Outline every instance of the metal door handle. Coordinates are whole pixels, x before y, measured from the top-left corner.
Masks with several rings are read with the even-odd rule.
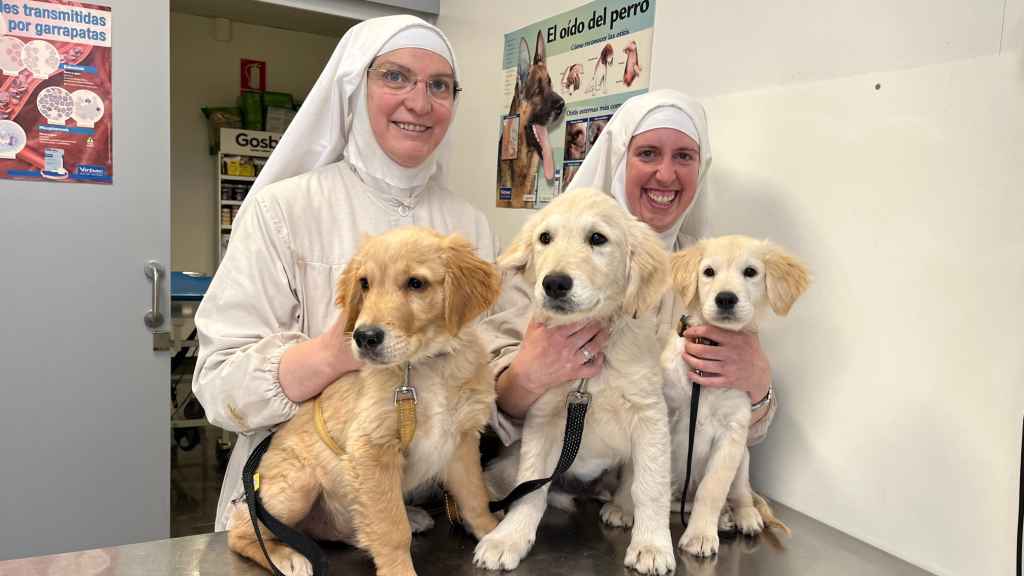
[[[164,273],[164,268],[156,260],[151,260],[146,263],[145,268],[145,274],[152,282],[152,309],[146,313],[144,319],[145,325],[152,330],[159,328],[164,323],[164,318],[160,311],[159,306],[161,298],[160,284],[160,280]]]

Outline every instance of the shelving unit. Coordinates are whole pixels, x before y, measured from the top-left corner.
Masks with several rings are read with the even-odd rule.
[[[217,182],[217,203],[218,225],[217,236],[219,240],[218,253],[218,263],[222,260],[228,245],[233,224],[238,212],[254,181],[282,135],[272,132],[223,128],[220,132],[220,149],[217,156],[218,175]]]

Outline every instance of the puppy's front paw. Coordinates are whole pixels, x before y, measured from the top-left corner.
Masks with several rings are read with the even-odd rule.
[[[300,554],[291,549],[283,546],[271,553],[272,560],[279,570],[286,576],[312,576],[313,570],[310,561]]]
[[[631,568],[642,574],[665,575],[674,572],[676,564],[674,551],[672,547],[670,534],[666,534],[663,539],[641,539],[634,538],[627,550],[624,563],[626,567]]]
[[[718,556],[707,558],[698,558],[685,553],[680,556],[680,564],[684,567],[686,576],[716,576],[718,573],[716,567],[718,560]]]
[[[503,530],[500,524],[496,529],[480,540],[475,549],[474,558],[474,564],[479,567],[491,570],[513,570],[518,566],[521,560],[529,551],[533,543],[533,537],[528,538],[509,530]]]
[[[600,516],[602,521],[609,526],[627,528],[632,527],[634,519],[631,511],[627,512],[618,505],[609,501],[603,505],[600,512]]]
[[[694,556],[703,557],[709,557],[717,554],[719,547],[719,538],[715,529],[701,529],[696,527],[696,525],[691,523],[681,537],[678,543],[678,547],[683,551]]]
[[[750,506],[738,509],[734,513],[736,525],[741,533],[750,536],[756,535],[761,533],[764,527],[764,523],[762,517],[755,507]]]
[[[406,510],[412,533],[415,534],[421,533],[431,529],[434,525],[434,520],[426,511],[421,508],[413,506],[406,506]]]

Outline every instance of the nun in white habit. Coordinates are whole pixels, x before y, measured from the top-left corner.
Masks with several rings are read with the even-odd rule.
[[[705,187],[707,172],[712,162],[706,115],[701,104],[674,90],[659,90],[631,98],[616,111],[591,149],[567,189],[588,187],[607,191],[632,214],[656,231],[668,250],[675,251],[689,246],[695,239],[681,232],[686,216]],[[602,326],[580,325],[550,329],[529,320],[529,290],[516,276],[506,280],[499,303],[483,325],[492,354],[498,396],[493,425],[505,445],[518,440],[525,412],[547,389],[570,380],[589,377],[601,369],[601,352],[607,337]],[[755,335],[738,335],[708,325],[690,329],[684,360],[708,373],[705,377],[690,373],[692,380],[702,385],[737,388],[750,394],[752,403],[767,397],[771,381],[770,367]],[[663,298],[658,311],[658,342],[666,343],[685,307],[671,290]],[[752,415],[750,444],[760,442],[766,434],[776,408],[773,394],[766,406]],[[718,348],[697,345],[691,341],[699,335],[721,343]],[[679,386],[666,381],[668,391]]]
[[[242,496],[241,471],[247,456],[272,427],[292,418],[301,402],[315,396],[338,377],[359,367],[345,338],[334,303],[335,282],[357,248],[362,234],[378,234],[399,226],[416,225],[465,236],[485,259],[493,262],[498,246],[486,217],[445,188],[447,131],[456,110],[458,71],[451,46],[441,30],[413,16],[395,16],[364,21],[347,32],[249,193],[234,224],[230,246],[195,317],[200,346],[193,387],[212,424],[239,433],[225,476],[217,511],[216,530],[226,529],[231,506]]]

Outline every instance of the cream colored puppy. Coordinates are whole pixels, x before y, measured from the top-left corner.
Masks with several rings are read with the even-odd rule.
[[[534,318],[550,326],[585,320],[604,322],[609,332],[603,371],[588,382],[587,391],[592,395],[579,452],[567,475],[590,481],[608,469],[631,461],[634,477],[602,511],[602,518],[621,517],[625,512],[635,517],[631,542],[625,555],[625,565],[645,574],[667,574],[676,568],[669,526],[671,469],[668,419],[652,308],[658,303],[668,283],[668,255],[650,228],[627,213],[611,197],[599,191],[582,189],[561,195],[528,221],[512,244],[499,258],[499,268],[522,276],[532,292]],[[574,380],[549,390],[532,405],[525,419],[521,443],[508,449],[501,459],[520,458],[515,479],[495,483],[509,485],[551,476],[562,450],[566,420],[566,399],[577,384]],[[500,525],[477,544],[474,561],[480,568],[514,570],[534,542],[537,527],[546,509],[547,485],[514,503]],[[493,470],[516,470],[506,462],[497,464]]]
[[[673,286],[686,306],[690,325],[709,324],[728,330],[755,332],[770,309],[780,316],[785,315],[810,282],[806,268],[775,244],[743,236],[725,236],[706,240],[672,256]],[[751,404],[748,394],[734,389],[704,388],[701,393],[694,443],[691,485],[684,501],[694,502],[687,526],[678,544],[680,549],[695,556],[716,555],[719,546],[718,531],[720,516],[728,498],[736,528],[749,535],[760,533],[766,522],[774,519],[766,502],[752,492],[749,480],[749,456],[747,438],[751,415]],[[689,430],[689,404],[692,386],[687,376],[689,371],[681,356],[684,340],[676,335],[669,343],[663,355],[667,382],[683,382],[683,392],[669,389],[666,394],[672,413],[673,477],[680,487],[685,480]]]

